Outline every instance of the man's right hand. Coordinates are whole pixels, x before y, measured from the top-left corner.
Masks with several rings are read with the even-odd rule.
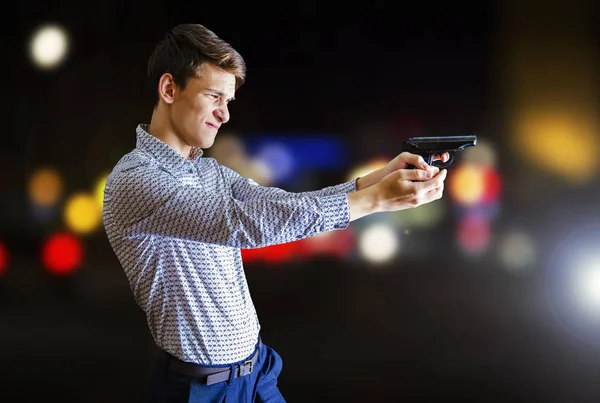
[[[447,169],[440,170],[431,170],[415,169],[399,169],[387,175],[376,184],[367,188],[348,194],[350,206],[350,220],[352,221],[373,213],[397,211],[416,207],[441,198],[443,194],[444,184],[447,174]],[[426,175],[434,175],[430,178]]]

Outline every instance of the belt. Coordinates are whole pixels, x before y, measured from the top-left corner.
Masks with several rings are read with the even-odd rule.
[[[182,374],[198,378],[205,380],[207,385],[211,385],[217,383],[230,379],[231,377],[236,378],[242,377],[251,373],[258,358],[260,351],[261,343],[260,341],[253,354],[244,362],[233,365],[233,376],[231,376],[232,366],[226,367],[218,367],[204,366],[179,360],[171,355],[167,353],[167,365],[168,369]]]

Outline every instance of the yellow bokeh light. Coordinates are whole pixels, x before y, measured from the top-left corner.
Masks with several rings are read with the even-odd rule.
[[[497,164],[497,155],[496,146],[491,143],[486,139],[482,139],[478,138],[477,145],[476,147],[469,147],[464,150],[459,157],[462,163],[469,163],[484,166],[495,167]]]
[[[104,191],[106,183],[108,176],[108,174],[103,174],[97,181],[95,185],[94,190],[95,198],[97,203],[101,210],[103,207],[104,195]]]
[[[92,194],[82,193],[78,193],[69,198],[65,206],[64,212],[64,216],[67,226],[72,230],[81,234],[87,234],[97,229],[101,222],[101,208],[99,208],[96,198]]]
[[[416,208],[403,210],[392,213],[392,217],[394,217],[394,221],[403,226],[417,227],[421,228],[432,227],[439,223],[443,219],[446,212],[443,198],[432,202],[421,205]]]
[[[517,149],[524,155],[525,159],[546,170],[560,175],[573,182],[587,182],[597,173],[598,166],[597,155],[600,149],[600,140],[598,136],[598,129],[589,117],[583,116],[577,117],[566,112],[543,112],[526,114],[516,122],[517,127],[515,133],[518,145]],[[566,165],[565,152],[576,158],[573,162]]]
[[[464,164],[456,166],[452,175],[448,177],[447,182],[448,191],[452,199],[453,199],[458,203],[464,205],[472,205],[480,201],[483,196],[485,189],[485,172],[482,167],[474,164]]]
[[[382,158],[377,158],[357,166],[350,170],[347,176],[348,181],[365,176],[370,173],[380,168],[383,168],[389,161]]]
[[[29,197],[34,204],[44,207],[49,207],[57,203],[61,196],[63,189],[63,182],[61,176],[55,169],[49,168],[44,168],[36,171],[30,178],[28,186]]]

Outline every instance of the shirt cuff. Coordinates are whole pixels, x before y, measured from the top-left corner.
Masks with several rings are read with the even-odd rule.
[[[347,193],[343,193],[327,196],[321,198],[322,208],[324,215],[324,221],[322,231],[323,232],[334,230],[342,230],[347,228],[350,223],[350,210]]]
[[[346,193],[353,192],[357,191],[357,180],[360,178],[356,178],[340,185],[343,192],[344,191]]]

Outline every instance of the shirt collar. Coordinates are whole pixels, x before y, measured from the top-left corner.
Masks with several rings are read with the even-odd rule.
[[[165,166],[166,168],[175,170],[179,169],[188,161],[195,165],[199,161],[203,154],[203,150],[197,147],[192,147],[188,158],[183,157],[169,145],[152,135],[148,132],[149,128],[149,124],[139,124],[136,129],[136,147],[150,153],[156,158],[158,162]]]

